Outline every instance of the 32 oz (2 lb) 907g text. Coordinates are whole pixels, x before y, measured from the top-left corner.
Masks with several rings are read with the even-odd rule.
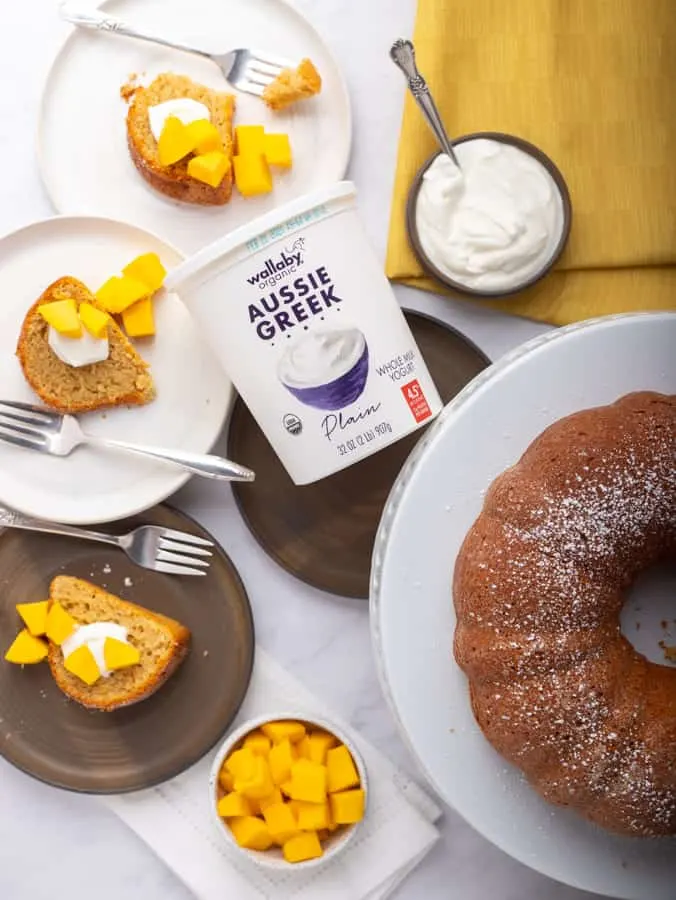
[[[385,421],[365,430],[356,436],[336,445],[337,451],[340,456],[348,455],[382,437],[392,433],[392,427],[390,423]]]

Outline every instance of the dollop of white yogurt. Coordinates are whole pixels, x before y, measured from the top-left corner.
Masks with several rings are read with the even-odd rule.
[[[77,338],[67,337],[50,326],[48,333],[48,344],[59,359],[67,365],[77,368],[106,360],[109,355],[110,350],[108,337],[100,338],[95,338],[83,327],[81,337]]]
[[[150,128],[155,140],[159,140],[167,118],[172,117],[178,118],[185,125],[189,124],[194,121],[206,119],[210,121],[210,111],[205,104],[188,97],[183,97],[165,101],[148,108],[148,115]]]
[[[67,638],[62,642],[61,647],[64,660],[80,647],[86,645],[90,650],[103,677],[109,677],[111,673],[107,668],[105,663],[104,646],[106,638],[112,638],[124,643],[128,643],[128,631],[126,627],[114,622],[98,622],[87,625],[80,626]]]
[[[357,327],[347,329],[323,330],[313,331],[295,341],[286,351],[278,362],[278,377],[283,383],[293,387],[301,388],[318,387],[335,381],[351,370],[363,355],[366,344],[364,335]]]
[[[459,143],[454,147],[461,169],[445,154],[440,154],[424,174],[416,205],[416,226],[422,248],[432,263],[450,279],[473,289],[491,291],[514,289],[539,273],[549,262],[561,237],[564,221],[563,202],[558,186],[546,168],[534,157],[513,145],[493,140],[480,138]]]

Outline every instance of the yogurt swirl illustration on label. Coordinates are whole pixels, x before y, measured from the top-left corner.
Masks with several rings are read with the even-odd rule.
[[[355,402],[362,394],[366,385],[369,369],[368,347],[363,333],[357,328],[341,329],[318,329],[302,336],[289,346],[279,361],[277,369],[278,378],[287,390],[304,404],[323,410],[339,410]]]

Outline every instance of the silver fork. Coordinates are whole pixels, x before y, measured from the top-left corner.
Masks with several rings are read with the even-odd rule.
[[[14,528],[66,536],[109,544],[121,548],[133,562],[144,568],[168,574],[204,576],[210,564],[206,558],[214,555],[206,548],[215,546],[212,542],[188,533],[153,525],[140,526],[126,534],[116,535],[87,530],[63,524],[47,522],[22,515],[11,510],[0,508],[0,527]]]
[[[84,432],[74,416],[61,414],[30,404],[0,399],[0,440],[25,448],[58,456],[67,456],[80,445],[87,444],[129,452],[172,464],[194,474],[218,480],[252,482],[256,476],[253,471],[232,461],[210,454],[201,454],[151,447],[96,437]]]
[[[262,94],[266,86],[274,80],[283,69],[294,67],[294,63],[279,57],[245,48],[233,49],[223,53],[211,53],[175,40],[153,34],[130,25],[117,18],[102,12],[78,9],[77,4],[69,3],[62,3],[59,8],[60,15],[66,21],[79,27],[106,32],[147,41],[180,50],[197,54],[213,61],[221,70],[227,81],[237,90],[258,96]]]

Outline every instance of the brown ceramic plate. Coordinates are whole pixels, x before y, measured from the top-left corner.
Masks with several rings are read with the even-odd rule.
[[[183,577],[160,574],[134,566],[121,551],[102,545],[55,536],[6,529],[0,536],[0,755],[40,780],[71,790],[95,793],[118,793],[150,787],[176,775],[198,760],[217,743],[236,715],[250,681],[254,655],[254,632],[251,608],[243,585],[229,557],[217,546],[207,577]],[[132,707],[109,713],[88,711],[68,699],[57,689],[46,664],[22,667],[8,664],[1,657],[22,626],[14,605],[46,598],[52,577],[65,572],[103,586],[122,597],[182,621],[192,632],[191,649],[181,666],[156,694]],[[213,539],[190,518],[166,506],[159,506],[131,519],[115,524],[116,533],[150,522]]]
[[[424,174],[441,152],[436,153],[426,161],[417,173],[409,191],[406,209],[406,224],[409,241],[423,269],[445,285],[460,293],[477,297],[489,298],[505,297],[521,291],[545,277],[554,266],[565,248],[570,232],[572,220],[572,209],[569,191],[565,179],[556,165],[546,154],[533,144],[518,137],[500,132],[481,132],[467,135],[453,140],[453,146],[476,139],[488,139],[512,145],[536,159],[548,172],[560,193],[563,210],[563,221],[560,237],[549,259],[537,273],[520,284],[505,290],[481,291],[467,286],[450,278],[436,266],[428,257],[419,238],[416,221],[416,202]]]
[[[356,464],[330,477],[309,485],[295,486],[242,400],[238,398],[233,412],[228,437],[228,457],[242,460],[257,473],[255,483],[243,485],[233,484],[234,495],[246,524],[263,549],[288,572],[314,587],[339,595],[364,599],[368,598],[371,557],[379,520],[389,492],[405,460],[423,433],[421,429]],[[407,312],[406,317],[444,403],[448,402],[476,375],[491,362],[485,354],[458,332],[441,322],[419,313]]]

